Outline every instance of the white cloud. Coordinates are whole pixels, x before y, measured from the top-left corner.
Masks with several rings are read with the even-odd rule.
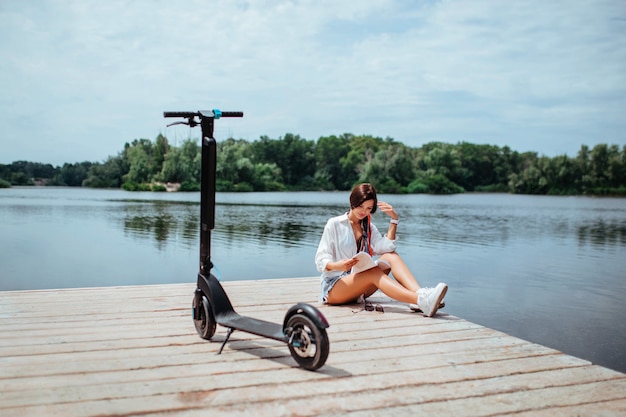
[[[228,135],[254,140],[263,135],[278,137],[290,132],[315,140],[322,135],[350,132],[392,137],[414,147],[431,140],[483,142],[549,154],[574,153],[584,144],[603,142],[626,144],[624,112],[626,108],[626,5],[620,1],[589,2],[491,1],[241,1],[51,1],[12,2],[0,0],[0,82],[4,88],[0,101],[2,154],[0,164],[22,159],[55,163],[105,159],[122,149],[123,143],[141,137],[153,139],[160,131],[171,137],[199,136],[185,128],[164,128],[163,110],[192,110],[215,107],[246,112],[244,120],[221,121],[215,125],[218,138]]]

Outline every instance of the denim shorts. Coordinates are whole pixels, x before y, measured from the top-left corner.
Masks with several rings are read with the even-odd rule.
[[[327,296],[330,291],[333,287],[340,279],[348,274],[348,272],[344,272],[340,275],[335,277],[322,277],[321,282],[321,293],[320,297],[319,302],[326,304],[327,302]]]

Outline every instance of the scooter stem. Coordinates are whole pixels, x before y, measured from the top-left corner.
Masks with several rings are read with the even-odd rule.
[[[210,116],[206,113],[201,112],[202,144],[201,156],[202,160],[201,165],[201,210],[200,251],[200,273],[204,275],[208,275],[213,267],[211,260],[211,230],[213,230],[215,225],[215,204],[216,182],[216,141],[213,136],[214,128],[214,117],[212,111]]]

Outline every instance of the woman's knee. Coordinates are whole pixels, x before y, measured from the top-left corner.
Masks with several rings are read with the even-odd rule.
[[[389,265],[393,267],[396,264],[401,263],[403,262],[401,257],[400,256],[397,252],[391,252],[381,255],[379,259],[386,261]]]
[[[400,256],[397,252],[393,251],[395,252],[389,252],[385,253],[380,256],[381,259],[399,259],[400,257]]]

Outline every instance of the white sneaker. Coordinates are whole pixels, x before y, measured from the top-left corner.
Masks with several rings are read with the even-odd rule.
[[[422,313],[422,311],[420,307],[416,304],[409,304],[409,309],[417,313]],[[445,308],[446,304],[445,301],[442,301],[439,305],[438,309],[442,309]]]
[[[428,287],[420,288],[417,292],[417,303],[423,313],[427,317],[432,317],[437,311],[443,298],[444,298],[448,288],[447,284],[443,283],[439,283],[435,288],[426,288]]]

